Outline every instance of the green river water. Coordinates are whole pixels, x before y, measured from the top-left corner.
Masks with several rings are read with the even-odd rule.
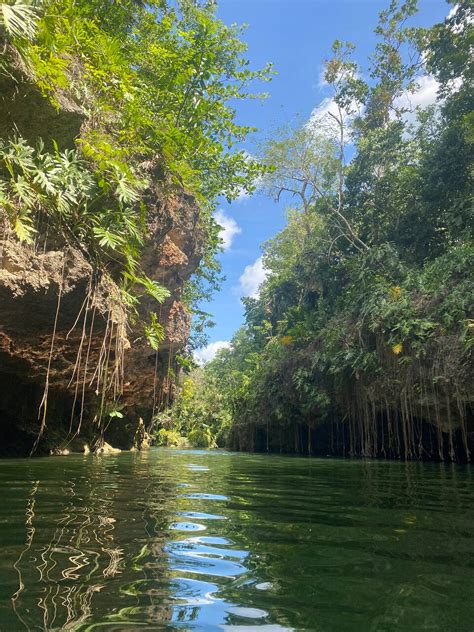
[[[275,632],[287,630],[344,631],[474,631],[474,489],[470,467],[440,464],[300,458],[207,451],[152,450],[141,453],[124,453],[105,457],[77,456],[0,461],[0,631],[5,632],[28,630],[108,631],[159,630],[223,630]]]

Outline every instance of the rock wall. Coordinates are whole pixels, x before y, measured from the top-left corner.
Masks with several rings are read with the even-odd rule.
[[[153,351],[143,334],[125,326],[126,318],[116,298],[117,289],[94,281],[94,272],[82,253],[68,247],[51,249],[44,242],[32,247],[20,244],[7,228],[0,239],[0,450],[30,452],[44,417],[41,402],[47,388],[46,428],[38,448],[39,452],[63,446],[74,436],[82,436],[89,442],[94,441],[94,416],[100,405],[101,385],[96,370],[108,360],[109,380],[117,380],[121,417],[113,418],[104,436],[121,449],[131,447],[141,419],[148,425],[154,410],[170,401],[173,387],[168,374],[177,353],[183,349],[189,336],[191,317],[181,300],[183,286],[198,266],[203,246],[203,237],[198,224],[199,210],[191,197],[183,194],[169,200],[167,204],[156,202],[155,229],[150,231],[144,255],[143,268],[149,277],[160,282],[170,290],[171,296],[161,305],[152,304],[152,299],[141,300],[140,311],[155,310],[167,334],[157,354]],[[123,348],[123,361],[117,347],[119,343]]]
[[[199,265],[204,250],[204,236],[199,223],[200,210],[193,197],[182,190],[164,191],[163,176],[155,164],[142,165],[151,182],[145,196],[147,211],[147,240],[143,252],[142,267],[147,276],[170,289],[170,297],[160,306],[152,298],[142,299],[138,308],[141,315],[155,310],[167,336],[157,353],[152,350],[144,335],[129,322],[118,298],[118,287],[94,270],[83,253],[41,230],[34,246],[21,245],[6,224],[0,225],[0,452],[11,454],[38,454],[73,448],[87,443],[98,448],[104,439],[121,449],[146,444],[146,432],[154,410],[170,401],[174,392],[169,370],[174,367],[176,354],[184,348],[189,335],[191,317],[181,299],[184,285]],[[8,137],[17,130],[32,143],[42,135],[58,139],[61,146],[72,146],[84,120],[77,105],[60,99],[61,109],[54,108],[26,78],[20,76],[0,80],[0,137]],[[119,415],[104,417],[104,389],[112,390],[119,403]]]

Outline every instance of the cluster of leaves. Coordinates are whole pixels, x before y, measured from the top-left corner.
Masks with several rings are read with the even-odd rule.
[[[141,293],[137,288],[161,302],[169,295],[168,291],[139,271],[137,262],[143,241],[143,207],[135,204],[138,200],[137,187],[131,188],[126,180],[117,179],[114,183],[103,184],[78,151],[73,149],[59,150],[56,143],[53,152],[46,151],[42,140],[34,149],[20,136],[6,141],[0,140],[0,205],[20,241],[31,243],[40,235],[49,233],[57,238],[61,234],[66,242],[83,251],[96,269],[100,269],[106,261],[111,265],[119,263],[121,271],[121,294],[128,307],[134,307]]]
[[[333,419],[346,420],[355,408],[354,392],[370,393],[370,402],[388,400],[386,374],[396,397],[416,391],[417,385],[402,380],[410,366],[421,367],[418,375],[429,380],[418,387],[428,389],[442,381],[446,396],[454,401],[466,388],[466,373],[458,371],[472,359],[472,191],[472,116],[465,106],[472,96],[472,76],[465,67],[473,62],[466,52],[473,18],[471,4],[463,1],[445,22],[425,31],[405,26],[415,9],[415,2],[394,3],[382,13],[377,32],[381,39],[372,60],[371,81],[364,84],[361,71],[347,56],[348,48],[337,42],[325,77],[335,88],[335,106],[329,123],[316,119],[294,133],[286,133],[267,147],[266,159],[276,166],[266,181],[272,195],[291,197],[287,226],[264,247],[264,263],[269,273],[257,299],[245,299],[246,323],[234,336],[231,348],[222,350],[206,367],[195,398],[211,402],[210,389],[225,399],[219,415],[227,428],[230,414],[233,431],[253,433],[256,426],[267,427],[267,434],[291,437],[298,423],[312,428]],[[428,69],[438,80],[440,97],[436,106],[409,112],[403,104]],[[352,160],[346,165],[347,141],[351,143]],[[450,369],[448,355],[457,356]]]

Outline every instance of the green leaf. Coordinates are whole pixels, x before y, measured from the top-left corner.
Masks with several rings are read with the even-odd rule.
[[[28,221],[21,217],[17,217],[14,224],[14,230],[18,238],[21,242],[32,243],[34,234],[37,232],[32,225]]]
[[[145,326],[145,334],[149,343],[153,350],[157,351],[162,342],[165,340],[166,335],[163,327],[158,321],[156,313],[152,312],[150,315],[150,324]]]
[[[37,22],[39,15],[38,9],[28,4],[20,2],[11,3],[0,3],[0,26],[3,26],[6,32],[11,38],[15,38],[32,40],[36,34],[37,28]]]

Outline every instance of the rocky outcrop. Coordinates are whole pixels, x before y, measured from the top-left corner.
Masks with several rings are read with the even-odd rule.
[[[127,320],[118,300],[116,286],[99,278],[80,251],[67,247],[50,249],[46,241],[34,247],[22,245],[6,228],[0,242],[0,444],[9,451],[13,444],[20,453],[31,450],[44,418],[46,428],[37,449],[45,451],[81,433],[93,444],[104,380],[114,380],[121,416],[111,417],[104,434],[115,447],[131,448],[141,423],[148,427],[153,411],[171,400],[173,388],[169,375],[176,353],[182,350],[189,336],[191,317],[181,300],[184,285],[199,264],[204,241],[199,227],[199,210],[192,197],[182,194],[165,203],[156,199],[142,264],[145,272],[170,290],[170,297],[160,306],[150,298],[143,299],[139,308],[140,312],[155,311],[167,337],[156,354],[142,333],[126,326]],[[41,402],[47,397],[46,416]],[[138,441],[138,448],[147,438],[143,436]]]
[[[127,319],[113,275],[104,275],[92,266],[82,251],[60,241],[42,228],[35,244],[30,246],[20,243],[6,224],[0,226],[0,452],[24,454],[63,451],[77,444],[78,437],[93,448],[102,446],[105,440],[118,449],[147,446],[146,431],[154,411],[172,398],[173,388],[170,374],[175,364],[175,354],[184,348],[189,335],[191,317],[181,299],[184,285],[199,265],[204,246],[204,236],[199,224],[200,210],[192,196],[176,188],[164,192],[163,175],[155,163],[141,166],[151,182],[144,199],[147,210],[147,236],[141,263],[147,276],[168,288],[171,296],[160,306],[151,298],[142,298],[138,307],[141,317],[154,310],[167,336],[157,353],[150,346],[142,331]],[[0,136],[7,137],[17,128],[31,143],[44,133],[59,140],[61,146],[72,146],[84,121],[79,108],[60,94],[59,109],[52,106],[26,78],[0,79]],[[107,408],[111,392],[117,409],[112,411]]]

